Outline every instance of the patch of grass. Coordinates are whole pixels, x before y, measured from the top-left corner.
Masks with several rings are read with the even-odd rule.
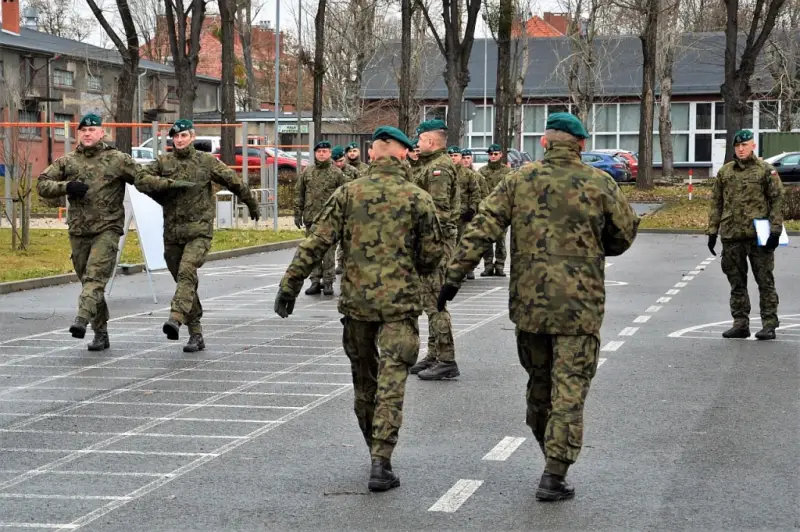
[[[2,228],[0,232],[0,282],[6,282],[73,272],[70,256],[70,247],[67,231],[54,229],[31,229],[31,243],[26,251],[11,252],[11,229]],[[270,230],[217,230],[214,235],[211,251],[222,251],[303,238],[305,232],[295,230],[274,232]],[[143,263],[136,232],[129,232],[120,262],[126,264]]]
[[[667,202],[664,206],[654,213],[649,214],[643,217],[640,224],[640,228],[681,229],[706,229],[708,218],[709,199],[694,199],[690,201],[687,199],[679,199],[681,200]]]
[[[638,190],[635,185],[624,185],[621,189],[628,201],[646,203],[658,203],[688,199],[688,185],[664,186],[657,186],[650,190]],[[693,199],[710,199],[712,191],[711,187],[702,187],[695,185],[693,192]]]

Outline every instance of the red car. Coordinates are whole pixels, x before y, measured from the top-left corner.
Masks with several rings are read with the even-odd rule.
[[[259,170],[261,165],[261,149],[257,148],[247,147],[247,160],[248,170]],[[297,167],[297,163],[295,158],[288,157],[279,150],[278,153],[278,167],[279,173],[283,171],[296,172]],[[242,146],[239,145],[235,147],[235,166],[243,166]],[[268,148],[264,150],[265,152],[265,163],[269,168],[274,164],[274,159],[272,155],[272,149]],[[221,151],[218,148],[213,154],[216,158],[221,159]],[[301,161],[302,168],[307,165],[307,161]]]
[[[591,151],[613,155],[623,159],[627,164],[630,170],[632,180],[636,180],[638,173],[638,159],[634,153],[626,150],[610,149],[597,149]]]

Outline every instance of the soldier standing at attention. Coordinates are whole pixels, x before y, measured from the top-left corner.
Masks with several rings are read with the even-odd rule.
[[[605,173],[582,163],[580,155],[588,134],[579,119],[568,113],[555,113],[548,116],[546,127],[547,149],[543,160],[507,175],[481,205],[480,211],[467,229],[452,260],[438,302],[439,310],[455,297],[464,273],[479,262],[484,251],[511,225],[512,265],[510,284],[510,319],[515,323],[519,359],[529,376],[526,393],[527,409],[526,422],[531,428],[546,458],[546,464],[536,494],[538,500],[557,500],[574,497],[574,490],[565,480],[568,468],[577,458],[583,442],[583,406],[598,364],[599,334],[603,319],[605,298],[604,275],[605,257],[621,255],[630,247],[637,233],[639,219],[614,181]]]
[[[361,174],[365,173],[369,166],[360,160],[360,151],[359,146],[357,142],[352,142],[346,147],[345,152],[347,159],[347,163],[354,168]]]
[[[714,183],[708,223],[708,247],[712,254],[717,255],[714,250],[719,232],[722,242],[721,267],[731,285],[730,300],[730,309],[734,322],[732,328],[722,333],[723,338],[746,338],[750,336],[749,322],[750,302],[747,288],[748,258],[759,290],[762,327],[755,335],[758,340],[771,340],[776,338],[775,330],[779,325],[777,310],[779,301],[774,282],[774,250],[778,247],[783,225],[782,209],[784,197],[784,188],[779,176],[772,165],[758,158],[754,152],[756,147],[751,130],[740,130],[734,136],[735,159],[721,167]],[[754,225],[754,219],[768,219],[770,223],[770,234],[765,246],[759,246]]]
[[[259,220],[258,205],[248,186],[232,169],[210,154],[196,150],[194,146],[196,136],[192,120],[178,119],[167,133],[173,140],[173,151],[160,156],[145,169],[149,172],[162,177],[174,177],[197,185],[189,190],[149,194],[163,207],[164,227],[164,257],[168,268],[177,285],[171,304],[169,319],[164,323],[162,330],[169,340],[178,340],[180,326],[184,324],[188,327],[190,337],[183,352],[196,352],[205,348],[200,320],[203,315],[203,309],[197,292],[199,282],[198,271],[204,264],[212,243],[215,199],[212,187],[215,183],[233,192],[248,208],[252,220]]]
[[[457,241],[460,241],[461,237],[466,226],[470,222],[477,211],[481,200],[481,189],[477,176],[468,168],[464,166],[461,149],[457,146],[452,146],[447,150],[451,160],[456,167],[457,171],[460,194],[461,215],[458,222]],[[470,280],[474,279],[474,272],[470,269],[465,278]]]
[[[488,149],[489,163],[481,168],[479,172],[484,178],[488,192],[487,195],[494,189],[511,170],[502,162],[503,156],[502,147],[498,144],[491,144]],[[504,270],[506,257],[506,232],[504,231],[503,235],[492,245],[488,246],[483,258],[484,260],[484,270],[480,276],[493,276],[506,277]]]
[[[407,160],[413,172],[419,165],[419,140],[416,138],[412,140],[412,149],[408,151],[408,155]]]
[[[340,146],[336,145],[332,151],[332,159],[335,166],[341,170],[344,176],[344,183],[347,183],[359,177],[359,172],[355,167],[347,163],[345,156],[344,149]],[[336,254],[336,267],[335,274],[340,276],[343,272],[343,249],[340,243],[338,244]]]
[[[80,143],[74,152],[68,153],[46,168],[37,181],[37,191],[42,198],[55,198],[66,195],[70,202],[68,220],[72,263],[83,288],[79,298],[78,314],[69,330],[74,338],[84,338],[87,325],[91,323],[95,338],[88,346],[89,351],[101,351],[110,347],[107,325],[109,312],[104,296],[104,289],[115,268],[120,238],[124,232],[125,211],[124,204],[126,184],[132,184],[142,192],[179,188],[194,187],[192,183],[159,178],[147,174],[130,156],[119,151],[104,142],[105,133],[101,118],[94,114],[87,114],[81,120],[77,128]]]
[[[438,380],[454,378],[460,375],[460,371],[455,361],[455,352],[451,316],[447,310],[437,310],[436,301],[443,282],[447,264],[455,246],[457,234],[457,223],[460,213],[460,197],[457,170],[445,152],[447,127],[441,119],[422,122],[417,128],[420,149],[419,164],[414,173],[416,185],[430,194],[436,207],[437,216],[443,232],[445,252],[440,268],[436,272],[422,277],[423,290],[422,294],[424,308],[428,318],[429,333],[427,355],[411,368],[410,372],[423,380]]]
[[[409,369],[417,359],[420,344],[418,318],[422,311],[419,276],[432,274],[438,270],[444,255],[442,236],[433,201],[429,194],[408,181],[403,162],[412,143],[398,128],[384,126],[374,132],[371,150],[373,161],[366,175],[338,189],[326,204],[306,239],[299,247],[281,282],[275,302],[275,312],[284,318],[292,313],[296,297],[312,268],[338,240],[344,245],[346,260],[338,311],[344,315],[343,347],[352,367],[354,391],[354,411],[371,456],[370,491],[383,491],[399,486],[399,478],[392,470],[391,459],[402,422],[404,392]]]
[[[299,228],[305,226],[307,237],[310,233],[311,226],[334,191],[345,182],[344,173],[331,163],[331,145],[329,141],[319,141],[314,148],[315,165],[306,167],[299,177],[295,187],[295,202],[294,209],[295,225]],[[310,274],[311,286],[305,291],[305,295],[317,295],[322,291],[326,296],[334,295],[333,285],[335,274],[335,248],[331,248],[321,261]],[[320,277],[323,281],[323,287],[321,291]]]

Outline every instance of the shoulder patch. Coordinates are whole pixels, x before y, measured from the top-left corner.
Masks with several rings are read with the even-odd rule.
[[[432,175],[435,176],[440,176],[442,172],[440,171],[442,170],[434,170]]]

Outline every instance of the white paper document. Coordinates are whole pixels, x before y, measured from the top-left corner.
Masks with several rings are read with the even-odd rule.
[[[755,219],[754,223],[757,235],[758,246],[764,246],[769,238],[771,226],[769,219]],[[779,239],[779,246],[787,246],[789,242],[788,235],[785,226],[783,226],[781,235]]]

